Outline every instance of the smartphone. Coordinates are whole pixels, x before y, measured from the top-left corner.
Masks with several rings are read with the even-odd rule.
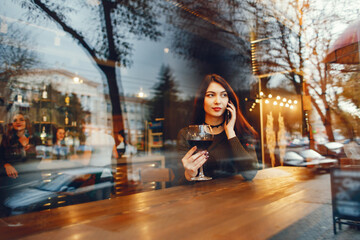
[[[225,115],[226,113],[225,118],[225,123],[227,124],[231,118],[231,114],[229,110],[226,110],[226,111]]]

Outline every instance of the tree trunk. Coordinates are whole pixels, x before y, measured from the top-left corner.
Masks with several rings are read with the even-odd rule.
[[[110,99],[112,106],[113,129],[114,137],[120,130],[124,130],[124,123],[122,113],[120,98],[119,89],[116,79],[116,73],[115,66],[108,66],[98,65],[101,70],[105,74],[108,85]]]
[[[326,132],[326,133],[328,137],[329,142],[331,142],[335,141],[332,129],[331,114],[330,108],[328,106],[325,111],[326,111],[325,114],[325,119],[324,124]]]
[[[332,121],[330,108],[327,103],[324,95],[321,96],[321,101],[322,101],[325,107],[325,113],[323,113],[323,112],[319,105],[315,100],[315,98],[311,98],[312,105],[313,105],[320,116],[322,122],[325,128],[326,134],[328,138],[329,142],[334,141],[334,137],[332,129]]]

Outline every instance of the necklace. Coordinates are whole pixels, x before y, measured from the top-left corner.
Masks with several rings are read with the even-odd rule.
[[[223,125],[225,121],[225,118],[224,121],[221,123],[217,125],[215,125],[207,124],[205,121],[205,124],[209,125],[213,128],[217,128]]]

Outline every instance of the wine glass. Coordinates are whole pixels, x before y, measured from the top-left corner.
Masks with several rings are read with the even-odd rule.
[[[213,131],[210,125],[204,125],[192,125],[188,126],[188,130],[186,135],[186,139],[189,144],[191,147],[196,146],[197,146],[198,151],[207,150],[208,147],[212,144],[214,137]],[[210,180],[213,178],[205,176],[203,170],[203,166],[201,166],[200,169],[199,175],[195,177],[191,178],[191,180],[201,181],[206,180]]]

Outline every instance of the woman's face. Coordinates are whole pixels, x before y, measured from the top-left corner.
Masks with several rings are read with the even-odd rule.
[[[124,137],[120,134],[118,134],[118,139],[120,142],[120,143],[124,141]]]
[[[204,100],[204,104],[205,118],[211,117],[213,118],[222,117],[226,109],[229,100],[228,95],[224,87],[218,83],[216,82],[212,82],[206,91]]]
[[[26,122],[24,116],[21,114],[16,114],[13,118],[13,123],[12,123],[14,130],[19,131],[25,130],[26,126]]]
[[[58,129],[56,134],[57,138],[58,141],[62,141],[64,139],[65,135],[65,130],[63,129]]]

